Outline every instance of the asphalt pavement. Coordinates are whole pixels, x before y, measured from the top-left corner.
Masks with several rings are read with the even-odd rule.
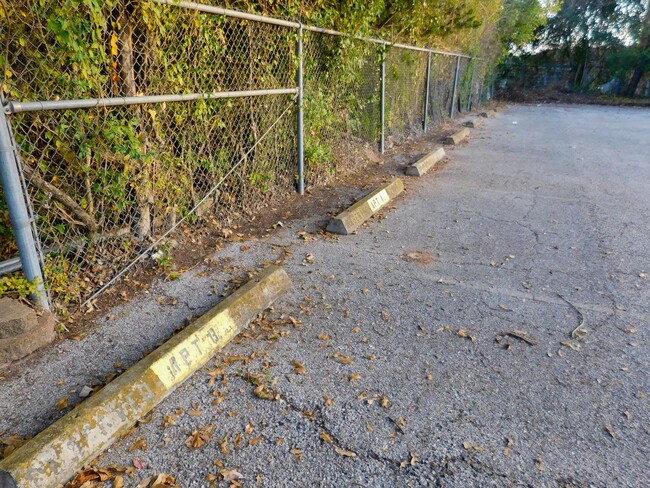
[[[80,387],[98,382],[118,363],[125,368],[171,334],[190,315],[198,316],[238,283],[231,280],[256,266],[281,259],[293,282],[293,289],[252,326],[249,333],[232,344],[164,401],[129,434],[93,463],[97,465],[139,466],[127,486],[157,473],[168,473],[183,487],[229,486],[219,475],[236,478],[243,486],[650,487],[650,111],[615,107],[545,105],[508,107],[473,132],[468,143],[448,150],[448,160],[440,169],[421,178],[404,177],[407,191],[353,235],[334,237],[323,233],[324,215],[291,222],[267,237],[229,245],[215,255],[220,265],[196,269],[171,282],[157,284],[148,295],[110,310],[83,341],[64,341],[37,357],[28,367],[0,383],[0,430],[32,435],[61,414],[53,405],[58,397],[69,395],[73,405]],[[412,162],[418,155],[397,149],[387,156],[398,166]]]

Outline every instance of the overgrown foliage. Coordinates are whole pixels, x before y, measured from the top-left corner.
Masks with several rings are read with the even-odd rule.
[[[207,98],[190,101],[89,109],[27,112],[10,116],[36,213],[37,225],[46,255],[47,282],[50,289],[63,303],[79,303],[179,221],[224,229],[293,191],[296,176],[295,105],[292,95],[224,100]],[[61,100],[294,87],[296,31],[281,27],[227,18],[141,0],[0,1],[0,36],[5,47],[0,53],[2,95],[5,101]],[[441,2],[392,1],[344,2],[325,0],[279,2],[269,1],[228,2],[231,8],[294,19],[343,31],[461,51],[485,58],[480,65],[462,65],[461,98],[476,90],[499,51],[498,20],[502,13],[502,0],[445,0]],[[323,183],[378,138],[379,70],[381,51],[378,45],[343,37],[309,34],[305,36],[305,150],[308,184]],[[387,74],[387,118],[389,136],[396,138],[421,122],[423,101],[410,96],[423,93],[425,57],[395,49],[384,53],[390,65]],[[0,243],[5,253],[14,251],[4,208],[0,207]],[[432,73],[449,83],[452,66],[436,58]]]

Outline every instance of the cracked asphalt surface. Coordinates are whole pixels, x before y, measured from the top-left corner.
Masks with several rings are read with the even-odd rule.
[[[135,456],[145,464],[129,484],[159,472],[171,473],[184,488],[209,486],[206,476],[220,472],[215,460],[242,473],[244,486],[650,487],[650,246],[650,111],[609,106],[512,106],[473,132],[468,144],[448,150],[449,160],[442,168],[420,179],[406,178],[407,192],[355,234],[334,239],[316,232],[327,223],[323,216],[291,223],[268,237],[228,246],[216,255],[224,264],[213,269],[196,269],[174,282],[157,284],[149,296],[107,312],[112,317],[79,342],[67,341],[33,359],[29,367],[1,383],[0,428],[31,435],[60,415],[53,407],[55,399],[101,378],[118,361],[128,366],[165,338],[189,315],[198,315],[216,303],[228,279],[265,261],[283,258],[294,289],[253,325],[248,336],[238,339],[164,401],[129,434],[94,463],[131,465]],[[194,451],[184,444],[193,431],[212,424],[211,439]],[[253,393],[256,382],[263,381],[278,400],[259,399]],[[389,156],[402,165],[413,161],[416,155],[397,152]],[[164,306],[154,296],[175,298],[177,305]],[[129,450],[141,438],[147,450]],[[166,417],[182,410],[171,425]],[[305,367],[298,375],[295,360]]]

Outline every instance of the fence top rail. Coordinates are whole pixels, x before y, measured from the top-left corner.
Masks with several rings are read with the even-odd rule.
[[[151,0],[157,4],[174,6],[219,15],[246,20],[305,30],[313,32],[351,38],[386,46],[425,52],[435,54],[453,56],[467,58],[472,58],[472,56],[460,53],[435,50],[427,48],[392,42],[380,39],[367,37],[349,35],[339,31],[307,25],[298,22],[269,17],[257,14],[252,14],[210,5],[200,4],[194,2],[175,0]]]

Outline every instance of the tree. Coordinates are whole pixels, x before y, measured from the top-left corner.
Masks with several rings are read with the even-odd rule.
[[[574,68],[574,81],[577,86],[584,86],[588,81],[589,66],[595,62],[597,54],[595,50],[606,50],[621,49],[632,39],[637,38],[641,16],[644,10],[643,0],[565,0],[557,14],[550,19],[539,35],[538,45],[563,51]]]
[[[639,83],[644,73],[648,68],[648,64],[650,64],[650,0],[648,0],[644,17],[644,20],[640,29],[641,33],[640,33],[637,45],[638,53],[638,59],[628,86],[626,94],[630,97],[634,97]]]
[[[555,7],[552,2],[544,6],[537,0],[505,0],[498,24],[499,38],[505,53],[515,51],[533,40],[539,27],[545,24],[547,19],[547,14]]]

